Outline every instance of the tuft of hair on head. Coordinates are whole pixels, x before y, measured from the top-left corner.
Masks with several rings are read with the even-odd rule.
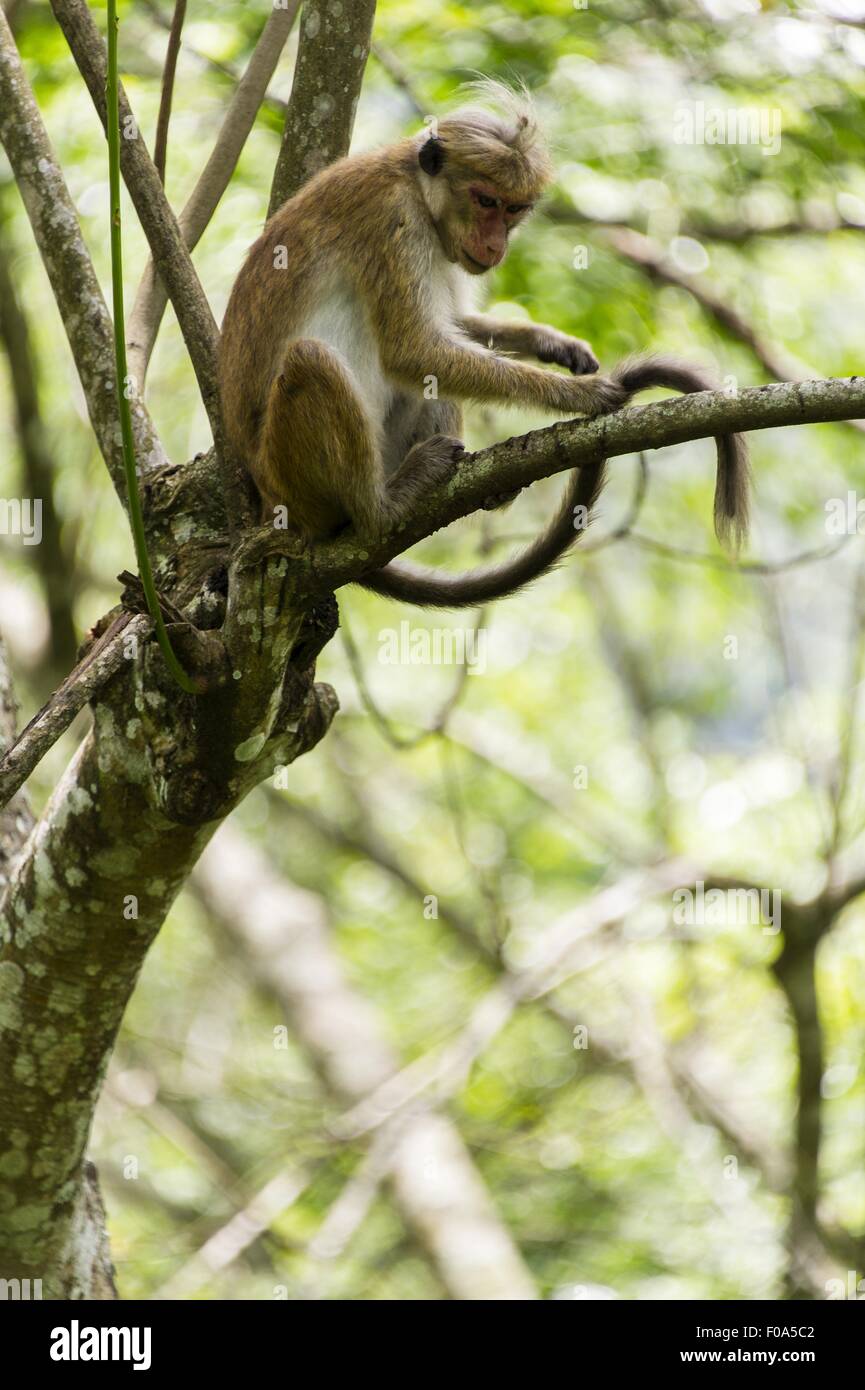
[[[533,202],[553,177],[553,167],[530,93],[524,85],[512,87],[498,80],[481,77],[465,85],[460,91],[470,100],[438,120],[437,127],[447,163],[486,177],[504,194],[516,201]]]

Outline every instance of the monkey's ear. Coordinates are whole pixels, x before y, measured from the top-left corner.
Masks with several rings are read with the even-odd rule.
[[[445,161],[445,154],[443,141],[438,136],[431,136],[420,149],[418,156],[418,161],[422,170],[430,176],[435,176],[440,172]]]

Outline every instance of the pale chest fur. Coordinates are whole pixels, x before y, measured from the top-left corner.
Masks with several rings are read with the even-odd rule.
[[[338,277],[324,290],[314,307],[297,327],[292,337],[313,338],[325,343],[338,354],[350,375],[374,429],[380,432],[397,394],[406,392],[406,384],[389,378],[384,368],[375,329],[361,297],[347,279]],[[470,310],[471,287],[469,278],[458,268],[447,263],[442,255],[440,264],[429,278],[428,312],[431,323],[448,336],[452,336],[462,315]],[[418,395],[422,395],[427,384],[424,379],[412,384]]]

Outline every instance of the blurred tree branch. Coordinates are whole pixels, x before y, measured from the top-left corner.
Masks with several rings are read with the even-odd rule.
[[[385,1079],[342,1116],[333,1129],[343,1139],[354,1139],[379,1127],[400,1113],[420,1104],[425,1108],[448,1101],[465,1083],[472,1066],[523,1003],[534,1002],[558,988],[568,977],[597,963],[608,949],[607,933],[646,900],[694,878],[694,866],[683,859],[673,859],[624,876],[620,881],[598,891],[593,897],[544,930],[533,944],[531,962],[502,976],[476,1006],[464,1030],[436,1053],[423,1055],[397,1073]]]
[[[41,505],[41,543],[35,547],[35,560],[48,611],[51,636],[51,670],[55,676],[67,671],[75,659],[77,643],[73,613],[74,582],[70,582],[70,553],[65,544],[56,502],[54,468],[40,402],[38,371],[27,318],[17,292],[12,271],[13,246],[5,218],[0,215],[0,342],[8,360],[14,405],[16,430],[23,463],[22,496],[38,499]]]
[[[696,278],[677,269],[662,248],[642,234],[623,228],[608,228],[605,238],[618,254],[645,272],[652,281],[684,289],[695,301],[725,332],[745,345],[761,365],[770,378],[792,381],[806,381],[814,375],[809,369],[766,340],[729,304],[701,285]],[[865,420],[848,420],[846,424],[865,432]]]
[[[261,852],[226,825],[199,863],[194,878],[211,912],[240,948],[259,985],[278,1000],[301,1044],[333,1095],[343,1103],[358,1100],[395,1073],[399,1065],[371,1004],[350,985],[329,939],[322,902],[279,876]],[[379,1175],[390,1177],[396,1201],[407,1222],[433,1260],[451,1297],[462,1300],[533,1299],[537,1293],[519,1252],[501,1221],[455,1126],[442,1115],[410,1115],[389,1138]]]
[[[741,247],[759,239],[817,236],[824,236],[832,232],[864,233],[865,225],[839,216],[834,224],[810,218],[806,215],[775,224],[759,225],[746,220],[725,222],[704,218],[689,209],[678,226],[678,234],[699,241],[715,241]],[[557,198],[544,205],[544,215],[556,224],[593,226],[602,231],[621,231],[638,235],[629,221],[612,219],[596,215],[575,201]]]
[[[76,209],[49,141],[5,16],[0,12],[0,137],[14,174],[53,291],[81,383],[95,435],[118,494],[125,503],[125,483],[116,414],[115,374],[111,322],[102,292],[80,230]],[[131,402],[137,457],[153,467],[166,463],[165,454],[141,400]]]
[[[154,146],[154,164],[163,184],[165,185],[168,132],[173,98],[176,69],[186,11],[186,0],[175,0],[175,6],[170,28],[162,81],[160,102]]]
[[[222,444],[216,362],[218,339],[217,328],[180,229],[121,85],[119,95],[121,135],[120,148],[122,174],[156,263],[158,273],[164,281],[178,319],[217,446]],[[105,44],[94,23],[86,0],[52,0],[52,9],[70,47],[70,51],[88,87],[103,129],[106,121],[106,88],[107,62]]]
[[[188,199],[178,217],[178,228],[191,252],[202,236],[233,174],[293,25],[300,0],[272,8],[245,71],[238,81],[210,155]],[[127,336],[130,369],[142,393],[151,356],[168,297],[163,283],[151,259],[144,271],[128,321]]]

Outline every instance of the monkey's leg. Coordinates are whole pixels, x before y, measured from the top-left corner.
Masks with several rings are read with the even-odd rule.
[[[451,438],[453,442],[462,438],[463,426],[462,410],[459,403],[446,400],[427,400],[401,393],[388,415],[384,451],[386,473],[391,477],[409,448],[437,434]],[[506,506],[519,495],[519,489],[513,492],[492,495],[483,503],[486,510],[498,509]]]
[[[453,440],[448,454],[434,448],[424,459],[413,450],[389,486],[386,482],[383,462],[373,425],[348,369],[337,354],[317,339],[298,339],[287,347],[281,371],[270,387],[255,474],[266,507],[285,506],[289,524],[308,536],[325,537],[350,520],[361,535],[374,540],[393,525],[417,497],[421,473],[428,485],[453,468]]]
[[[444,400],[420,401],[416,420],[414,424],[414,440],[422,440],[435,433],[462,438],[463,427],[462,407],[456,402]],[[511,492],[492,495],[483,502],[484,509],[493,510],[508,506],[519,494],[519,489]]]

